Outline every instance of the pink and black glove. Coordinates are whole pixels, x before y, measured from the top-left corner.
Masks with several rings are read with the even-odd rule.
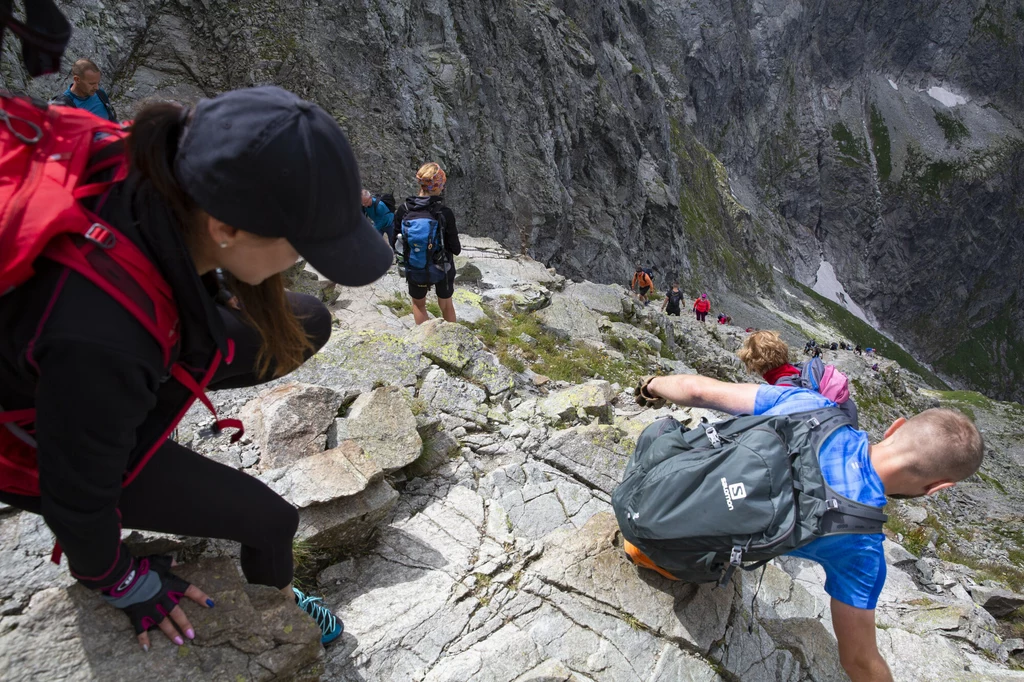
[[[170,556],[154,555],[148,557],[132,559],[131,567],[119,585],[101,590],[102,597],[109,603],[125,612],[131,620],[137,635],[158,625],[176,607],[191,584],[170,572],[172,562]]]

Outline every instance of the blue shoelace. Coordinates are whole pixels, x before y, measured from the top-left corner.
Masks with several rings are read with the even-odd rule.
[[[293,587],[293,591],[297,598],[297,605],[314,619],[325,635],[332,633],[337,629],[338,618],[326,607],[322,603],[322,599],[318,597],[307,596],[297,589]]]

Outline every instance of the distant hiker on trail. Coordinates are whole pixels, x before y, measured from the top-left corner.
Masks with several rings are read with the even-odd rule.
[[[696,316],[696,320],[705,323],[706,316],[710,309],[710,302],[706,293],[702,293],[695,301],[692,308]]]
[[[862,350],[861,346],[857,344],[854,349],[854,352],[858,355],[862,355]]]
[[[833,341],[830,345],[830,350],[831,350],[835,351],[839,349],[839,347],[837,343]]]
[[[418,326],[429,319],[426,307],[426,297],[432,285],[436,294],[443,319],[450,322],[456,322],[456,314],[452,298],[456,273],[454,256],[462,252],[454,214],[444,203],[443,193],[446,186],[446,175],[438,163],[423,164],[416,176],[420,189],[419,196],[409,197],[396,209],[394,223],[401,227],[397,235],[403,242],[402,260],[406,273],[409,294],[412,300],[414,320]]]
[[[379,234],[383,235],[388,244],[393,247],[395,243],[394,228],[394,215],[395,205],[393,195],[387,194],[380,196],[373,196],[368,190],[362,189],[362,201],[363,213],[372,224]]]
[[[678,283],[673,283],[662,304],[661,309],[667,312],[668,315],[680,316],[681,312],[681,302],[683,295],[679,288]]]
[[[101,118],[117,122],[117,117],[106,93],[100,86],[101,72],[96,64],[88,59],[80,59],[73,64],[72,71],[72,84],[62,93],[53,99],[53,103],[85,110]]]
[[[909,419],[899,418],[887,429],[881,442],[872,444],[867,433],[853,429],[828,398],[803,388],[727,383],[694,374],[643,378],[635,392],[638,404],[657,409],[667,402],[747,416],[688,429],[671,417],[656,421],[643,431],[612,501],[627,553],[637,565],[686,582],[727,582],[738,568],[753,568],[775,556],[786,554],[815,561],[823,567],[841,664],[853,682],[892,682],[892,675],[877,648],[875,610],[886,576],[882,509],[889,497],[910,498],[935,494],[973,475],[983,462],[984,439],[970,419],[955,410],[931,408]],[[776,472],[786,471],[786,484],[776,488]]]
[[[6,205],[19,185],[11,180],[31,174],[63,178],[71,159],[81,159],[86,170],[75,184],[51,183],[37,194],[23,193],[22,213],[0,224],[0,243],[17,245],[0,253],[0,327],[0,501],[43,517],[67,558],[72,576],[129,619],[142,649],[150,650],[150,629],[158,629],[179,647],[197,635],[179,602],[187,598],[206,609],[216,607],[200,587],[175,576],[170,555],[135,556],[121,540],[122,527],[239,542],[241,569],[248,582],[280,589],[317,622],[325,644],[341,636],[342,622],[318,599],[293,588],[293,544],[300,519],[296,508],[256,477],[191,450],[168,437],[194,400],[214,409],[204,390],[255,386],[286,375],[309,359],[330,338],[332,314],[316,297],[287,292],[280,274],[302,257],[327,277],[346,286],[366,286],[385,274],[394,256],[361,214],[359,173],[353,150],[332,115],[280,88],[267,86],[230,91],[186,107],[168,100],[143,106],[130,129],[64,106],[42,110],[27,99],[6,96],[0,103],[4,117],[43,127],[42,150],[64,137],[67,154],[25,154],[31,140],[0,126],[0,205]],[[214,303],[219,267],[241,303],[239,312]],[[242,436],[242,422],[214,417],[213,431]]]
[[[651,290],[653,286],[652,278],[648,271],[638,265],[636,269],[635,273],[631,282],[631,290],[637,292],[639,300],[646,306],[648,305],[647,295]]]
[[[731,323],[731,317],[724,313],[720,313],[717,319],[718,324],[726,325]]]

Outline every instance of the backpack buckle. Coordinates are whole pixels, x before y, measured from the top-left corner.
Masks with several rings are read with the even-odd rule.
[[[812,430],[818,428],[822,423],[815,417],[811,417],[806,422]]]
[[[94,223],[88,229],[85,234],[85,238],[91,241],[103,249],[109,249],[116,245],[116,236],[109,229],[98,223]]]
[[[738,546],[734,546],[731,551],[730,558],[730,562],[729,562],[731,566],[742,566],[743,548]]]
[[[713,447],[721,447],[721,438],[718,434],[716,429],[710,425],[704,425],[705,433]]]
[[[828,511],[839,510],[840,504],[838,500],[834,498],[829,498],[825,500],[826,510]]]

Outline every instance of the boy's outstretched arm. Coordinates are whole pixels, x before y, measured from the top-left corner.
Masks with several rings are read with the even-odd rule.
[[[684,406],[712,409],[732,414],[753,414],[756,397],[759,386],[755,384],[733,384],[697,375],[675,375],[654,378],[647,386],[647,390],[650,394]]]

